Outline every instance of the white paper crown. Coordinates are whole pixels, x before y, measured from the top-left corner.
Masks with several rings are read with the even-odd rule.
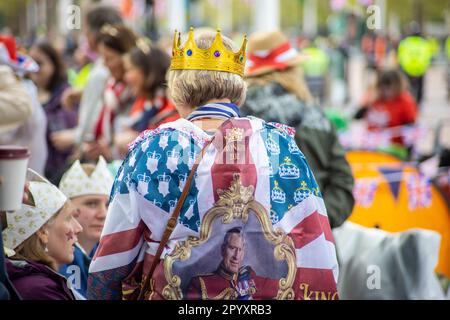
[[[85,172],[78,159],[63,176],[59,185],[60,190],[69,198],[86,195],[105,195],[109,196],[113,183],[113,177],[107,166],[105,159],[100,156],[99,160],[94,170],[90,176]]]
[[[23,204],[21,209],[19,210],[7,213],[7,220],[8,226],[3,232],[3,236],[4,246],[10,249],[14,249],[26,240],[38,230],[54,215],[63,207],[67,200],[67,197],[55,186],[48,182],[34,181],[29,182],[29,190],[33,198],[35,206],[31,206]]]

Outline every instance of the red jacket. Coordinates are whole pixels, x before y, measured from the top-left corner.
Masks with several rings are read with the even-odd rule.
[[[366,116],[369,130],[380,130],[415,123],[417,116],[417,106],[414,99],[409,92],[405,91],[396,97],[388,100],[384,99],[377,99],[369,109]],[[401,137],[394,137],[391,141],[402,144],[402,140]]]

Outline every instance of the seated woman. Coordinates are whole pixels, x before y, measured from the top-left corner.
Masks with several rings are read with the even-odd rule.
[[[106,67],[109,69],[110,73],[103,96],[103,106],[93,132],[92,141],[86,141],[82,146],[83,159],[87,161],[95,161],[101,155],[109,161],[120,158],[113,144],[115,135],[123,131],[122,121],[127,116],[135,99],[129,87],[124,81],[125,71],[123,61],[123,56],[129,52],[135,46],[137,38],[136,34],[129,28],[124,25],[111,25],[107,24],[100,30],[99,43],[100,53],[105,62]]]
[[[60,183],[59,188],[72,202],[79,212],[77,220],[84,229],[78,236],[78,241],[75,245],[74,254],[74,259],[71,263],[61,266],[59,270],[65,276],[73,281],[72,287],[79,292],[82,296],[86,296],[87,281],[89,266],[97,248],[98,244],[105,220],[107,211],[109,196],[113,182],[113,177],[110,172],[103,157],[100,158],[96,166],[92,164],[82,164],[77,160],[63,176]],[[72,277],[75,269],[80,271],[78,278]]]
[[[191,28],[188,39],[182,48],[180,38],[175,36],[172,60],[168,78],[169,92],[182,118],[145,132],[132,144],[113,185],[112,195],[104,230],[96,253],[91,264],[88,285],[88,299],[303,299],[336,298],[337,263],[333,241],[325,207],[313,175],[291,135],[296,131],[282,124],[268,123],[256,118],[240,118],[239,107],[245,101],[246,87],[243,77],[245,63],[246,39],[239,51],[229,38],[221,36],[220,32],[202,32],[195,37]]]
[[[73,247],[82,228],[76,219],[78,212],[74,206],[60,190],[45,179],[35,181],[31,181],[28,187],[29,191],[28,198],[31,205],[23,205],[22,209],[11,213],[7,213],[7,227],[3,232],[3,240],[6,251],[10,258],[6,260],[7,273],[13,285],[21,297],[26,300],[75,300],[75,294],[68,288],[66,278],[56,272],[60,266],[70,262],[74,259]]]
[[[144,38],[137,40],[137,46],[129,54],[125,56],[124,61],[126,70],[125,79],[128,84],[137,98],[129,113],[128,129],[123,134],[116,136],[116,144],[119,149],[122,156],[125,156],[127,152],[127,145],[131,142],[144,130],[157,128],[160,124],[177,120],[179,115],[174,105],[167,96],[166,87],[166,75],[170,65],[170,57],[159,47],[146,42]]]

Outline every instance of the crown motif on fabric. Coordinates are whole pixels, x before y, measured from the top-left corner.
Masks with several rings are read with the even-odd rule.
[[[71,198],[84,195],[105,195],[109,196],[113,183],[113,177],[107,166],[105,159],[101,156],[94,170],[90,176],[83,169],[79,160],[77,160],[63,176],[59,185],[60,190],[68,197]]]
[[[146,183],[149,183],[151,179],[151,176],[150,175],[146,175],[145,171],[144,174],[139,174],[137,175],[138,181]]]
[[[286,199],[286,194],[279,186],[278,182],[276,181],[275,180],[274,185],[275,185],[271,192],[271,197],[272,201],[279,203],[285,203]]]
[[[157,178],[159,182],[167,182],[167,183],[171,181],[171,177],[170,175],[166,175],[166,173],[163,173],[163,175],[158,175]]]
[[[300,177],[300,171],[297,166],[291,163],[291,161],[289,157],[285,157],[285,162],[281,164],[279,168],[280,172],[280,174],[279,172],[280,177],[287,179],[296,179]]]
[[[156,160],[160,160],[161,156],[161,154],[157,153],[155,152],[157,151],[152,151],[154,152],[148,152],[147,155],[148,159]]]
[[[291,140],[288,145],[288,149],[291,154],[300,154],[300,150],[297,145],[295,141],[296,140]]]
[[[273,155],[281,154],[280,153],[280,147],[278,143],[273,139],[271,133],[270,135],[269,133],[268,138],[266,141],[266,145],[268,149],[271,153]]]
[[[305,181],[301,181],[300,187],[295,190],[294,195],[294,201],[297,203],[301,202],[305,199],[311,194],[311,190],[308,187],[306,182]]]
[[[201,49],[196,46],[194,35],[194,30],[191,26],[188,36],[188,38],[183,47],[181,47],[181,34],[175,30],[172,55],[171,70],[201,70],[220,71],[227,72],[239,75],[243,78],[246,60],[246,51],[247,37],[245,36],[240,50],[236,53],[227,49],[223,43],[220,29],[217,30],[216,36],[210,48],[206,49]]]

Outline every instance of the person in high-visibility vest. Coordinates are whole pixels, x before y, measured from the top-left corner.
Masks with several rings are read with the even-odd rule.
[[[300,52],[308,58],[307,62],[302,65],[303,72],[311,94],[321,102],[325,101],[326,91],[326,80],[330,62],[327,52],[316,46],[311,46],[304,49]]]
[[[419,104],[422,100],[423,94],[423,83],[425,74],[430,65],[433,54],[433,49],[428,40],[416,33],[416,34],[407,37],[400,42],[398,49],[398,62],[401,68],[409,79],[411,86],[412,92]]]

